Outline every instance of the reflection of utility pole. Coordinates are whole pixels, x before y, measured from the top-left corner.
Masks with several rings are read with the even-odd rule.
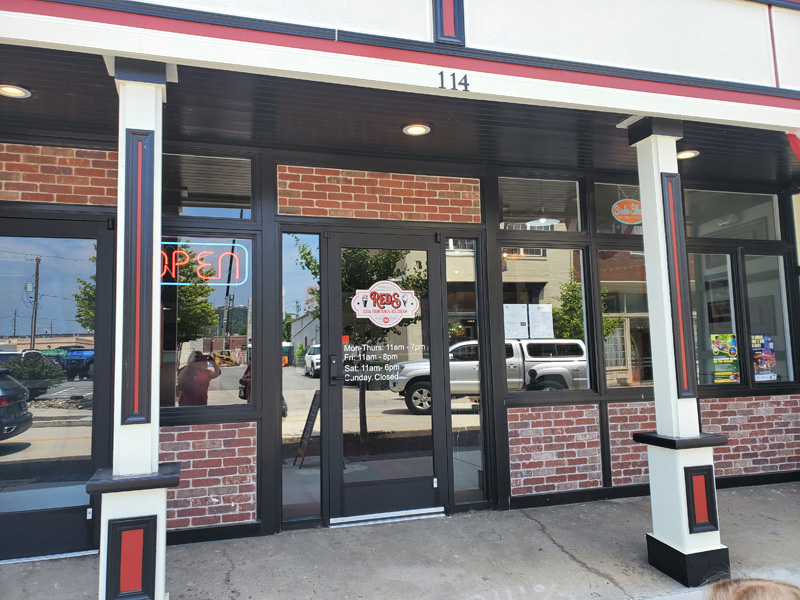
[[[229,261],[227,280],[223,313],[223,328],[222,332],[223,340],[223,349],[228,349],[229,318],[229,314],[233,298],[230,295],[230,289],[232,273],[232,266],[235,250],[235,238],[232,243]]]
[[[17,310],[14,311],[13,324],[13,331],[12,335],[16,338],[17,332],[16,334],[17,318]]]
[[[39,268],[41,260],[41,257],[36,257],[35,262],[36,262],[34,284],[34,288],[33,293],[34,293],[32,313],[31,338],[30,349],[34,349],[35,345],[36,327],[38,306],[39,276]]]

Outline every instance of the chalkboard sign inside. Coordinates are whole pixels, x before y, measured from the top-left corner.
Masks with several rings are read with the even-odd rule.
[[[303,464],[320,406],[321,400],[321,394],[318,389],[314,394],[309,411],[307,419],[301,437],[300,443],[296,452],[293,464],[297,464],[297,457],[301,458],[299,468],[302,469]]]

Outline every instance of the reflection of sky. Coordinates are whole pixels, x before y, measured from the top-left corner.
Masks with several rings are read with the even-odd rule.
[[[0,242],[0,335],[7,336],[13,333],[14,311],[17,310],[16,335],[30,335],[31,327],[33,292],[25,293],[25,283],[34,281],[36,256],[41,257],[39,276],[39,304],[37,320],[37,334],[51,333],[51,321],[53,333],[80,333],[86,331],[75,320],[76,305],[73,296],[78,290],[77,276],[87,281],[95,272],[95,264],[87,259],[95,254],[93,240],[9,237],[1,237]]]
[[[315,252],[315,256],[319,261],[319,236],[315,234],[283,234],[283,276],[284,308],[285,312],[294,314],[296,310],[296,303],[300,303],[301,313],[304,309],[304,304],[307,297],[306,292],[310,285],[317,286],[317,282],[310,273],[298,264],[299,254],[297,249],[299,244],[306,244]]]

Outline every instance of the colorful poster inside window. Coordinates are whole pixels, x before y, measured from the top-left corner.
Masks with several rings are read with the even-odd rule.
[[[714,367],[714,383],[738,383],[740,379],[738,361],[738,346],[735,334],[713,334],[710,336]]]
[[[776,359],[774,351],[774,342],[772,336],[755,334],[751,336],[751,343],[753,351],[754,371],[754,380],[757,382],[776,381],[778,377],[776,370]]]

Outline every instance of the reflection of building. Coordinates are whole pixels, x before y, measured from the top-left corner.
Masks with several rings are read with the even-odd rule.
[[[95,337],[94,333],[78,333],[74,334],[36,334],[35,349],[39,350],[46,349],[55,349],[66,346],[81,346],[85,348],[94,348],[95,344]],[[6,338],[0,338],[0,346],[8,346],[7,349],[22,350],[30,348],[30,336],[10,336]]]
[[[321,340],[318,313],[307,313],[296,318],[291,321],[291,336],[288,341],[292,343],[296,351],[301,343],[306,349],[315,344],[319,344]]]

